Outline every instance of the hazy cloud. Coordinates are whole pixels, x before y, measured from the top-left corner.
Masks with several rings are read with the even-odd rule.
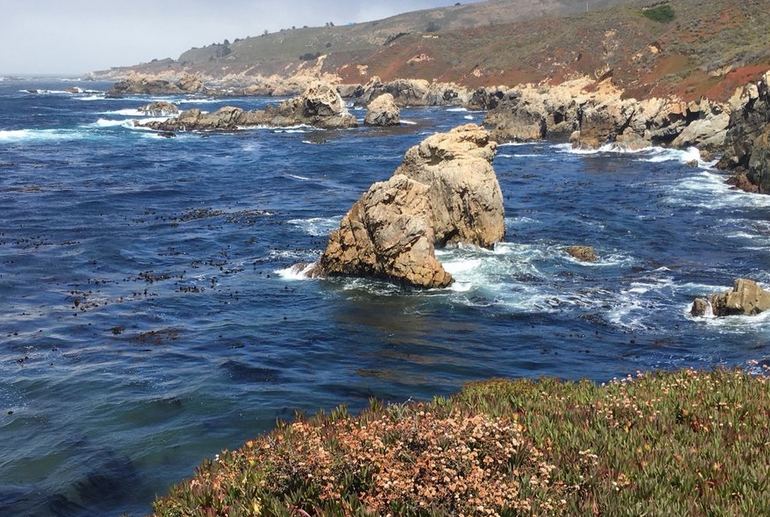
[[[317,0],[144,0],[123,1],[103,0],[0,0],[0,73],[57,73],[81,73],[113,66],[134,64],[155,58],[176,57],[190,47],[206,45],[213,42],[259,34],[266,29],[272,31],[291,26],[318,26],[332,20],[336,25],[375,19],[406,11],[453,4],[452,0],[393,0],[376,2],[356,0],[327,1]]]

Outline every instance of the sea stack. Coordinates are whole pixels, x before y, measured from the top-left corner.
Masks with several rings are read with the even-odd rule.
[[[445,133],[433,135],[407,151],[403,163],[388,181],[375,183],[353,206],[341,222],[340,228],[331,234],[327,248],[320,259],[310,270],[310,276],[353,276],[379,278],[410,286],[428,288],[446,287],[452,283],[452,277],[435,257],[435,248],[452,244],[465,243],[489,248],[504,237],[504,211],[502,194],[492,164],[496,146],[485,129],[475,125],[465,125]]]

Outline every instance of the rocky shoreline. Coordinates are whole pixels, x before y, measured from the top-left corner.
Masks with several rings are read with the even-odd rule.
[[[494,140],[500,142],[522,142],[548,139],[567,142],[580,149],[597,149],[607,146],[633,151],[654,146],[677,148],[697,148],[704,160],[720,159],[718,167],[731,175],[728,183],[747,192],[770,193],[770,134],[767,129],[770,118],[770,75],[769,71],[758,81],[737,89],[727,102],[704,99],[686,102],[676,97],[637,99],[629,98],[607,78],[599,81],[584,77],[553,85],[521,85],[513,87],[489,87],[472,90],[453,83],[430,82],[417,79],[403,79],[385,82],[374,76],[365,84],[340,84],[335,76],[305,76],[258,78],[253,84],[232,86],[226,80],[209,86],[200,77],[188,75],[172,78],[137,76],[117,83],[106,95],[118,97],[130,93],[152,95],[190,95],[225,98],[233,96],[298,94],[294,98],[263,110],[251,111],[228,107],[211,114],[190,110],[169,121],[148,123],[146,127],[160,131],[231,131],[242,127],[308,125],[326,129],[354,127],[359,123],[347,113],[346,102],[369,108],[364,124],[372,126],[394,126],[400,123],[400,109],[405,107],[438,106],[459,107],[487,112],[484,122]],[[166,116],[175,114],[172,110],[158,111]]]

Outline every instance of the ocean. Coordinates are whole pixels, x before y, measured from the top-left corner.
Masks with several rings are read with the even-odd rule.
[[[256,109],[275,99],[104,98],[107,83],[0,82],[0,483],[0,515],[110,516],[147,514],[154,497],[191,474],[198,463],[274,427],[276,420],[346,404],[352,412],[367,406],[370,397],[396,402],[454,393],[466,382],[493,377],[589,378],[598,382],[653,369],[748,367],[770,362],[770,317],[693,318],[687,313],[694,297],[728,289],[738,276],[770,284],[770,197],[730,190],[712,164],[698,161],[697,150],[650,149],[630,153],[611,148],[577,153],[561,142],[501,145],[494,164],[506,202],[506,240],[490,250],[465,246],[441,251],[438,256],[457,281],[450,289],[419,291],[365,279],[308,280],[290,271],[291,265],[316,260],[343,215],[372,183],[390,177],[408,148],[432,133],[483,120],[484,113],[437,107],[402,110],[402,128],[321,131],[306,127],[253,129],[227,134],[180,134],[173,139],[132,127],[140,105],[163,99],[210,111],[227,104]],[[600,257],[596,263],[580,263],[565,254],[565,246],[592,244]],[[89,91],[66,93],[73,85]]]

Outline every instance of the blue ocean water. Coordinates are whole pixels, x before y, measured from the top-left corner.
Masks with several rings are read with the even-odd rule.
[[[306,280],[290,273],[289,266],[316,259],[343,214],[372,183],[389,177],[407,149],[431,133],[483,119],[483,114],[443,108],[406,109],[401,116],[411,123],[394,130],[364,128],[342,131],[256,129],[232,134],[162,136],[131,127],[147,97],[105,100],[103,83],[0,83],[0,515],[146,515],[153,497],[188,475],[203,458],[237,446],[299,410],[309,412],[345,404],[356,411],[372,397],[401,401],[451,393],[468,381],[498,376],[608,379],[642,370],[750,364],[770,358],[770,318],[693,319],[686,314],[693,297],[728,288],[739,275],[770,283],[770,197],[730,191],[708,164],[690,167],[694,152],[651,149],[636,153],[576,153],[557,143],[500,146],[495,166],[506,201],[507,238],[492,251],[465,247],[440,252],[440,258],[458,282],[448,290],[411,291],[369,280]],[[231,99],[216,102],[177,98],[184,108],[261,107],[271,99]],[[581,264],[564,255],[564,246],[592,244],[602,258],[595,264]],[[62,90],[74,85],[97,91],[71,95]]]

